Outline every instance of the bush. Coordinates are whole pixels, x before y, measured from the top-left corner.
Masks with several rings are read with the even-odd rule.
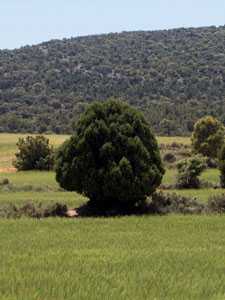
[[[218,168],[218,164],[217,160],[209,157],[206,158],[206,163],[208,168]]]
[[[220,214],[225,213],[225,194],[221,195],[217,195],[210,198],[208,202],[208,208],[209,212],[214,213],[218,213]]]
[[[206,168],[206,163],[204,158],[200,156],[195,156],[190,158],[189,158],[179,161],[177,165],[178,174],[177,179],[177,187],[180,188],[199,188],[200,184],[199,176]]]
[[[225,188],[225,144],[224,144],[221,149],[220,153],[219,154],[219,165],[220,175],[220,179],[221,187],[224,188]]]
[[[172,148],[176,148],[179,149],[183,147],[184,146],[180,143],[174,142],[172,142],[171,146]]]
[[[196,123],[194,127],[194,131],[191,138],[193,151],[196,153],[202,154],[203,156],[207,156],[213,158],[217,158],[218,154],[217,150],[221,148],[224,142],[224,138],[225,130],[223,124],[213,117],[208,116],[201,119]]]
[[[3,186],[11,184],[10,183],[9,179],[7,178],[5,178],[0,181],[0,186]]]
[[[164,173],[157,142],[142,114],[125,103],[111,100],[103,103],[95,103],[91,105],[81,117],[71,138],[63,144],[56,156],[56,178],[59,183],[64,189],[77,192],[82,193],[89,198],[91,202],[102,208],[112,207],[127,208],[145,200],[147,196],[151,195],[160,184]]]
[[[205,208],[204,204],[200,203],[195,199],[181,196],[174,193],[172,194],[168,194],[161,192],[155,192],[151,197],[151,201],[149,206],[149,210],[151,213],[164,215],[165,214],[173,213],[192,214],[198,214],[202,213],[205,209]]]
[[[34,137],[32,136],[28,136],[24,139],[25,138],[19,138],[19,140],[17,144],[18,149],[19,149],[18,153],[16,153],[16,160],[14,161],[14,165],[19,171],[24,170],[49,170],[53,168],[53,147],[49,145],[49,140],[43,136],[38,136]]]
[[[173,163],[176,161],[176,157],[173,153],[169,152],[165,153],[165,154],[163,158],[163,160],[164,162]]]
[[[0,218],[18,218],[25,217],[38,218],[59,217],[66,217],[68,209],[66,205],[58,203],[55,203],[47,205],[47,206],[41,203],[37,204],[31,203],[33,202],[29,202],[20,207],[16,207],[18,206],[12,204],[6,205],[0,207]]]

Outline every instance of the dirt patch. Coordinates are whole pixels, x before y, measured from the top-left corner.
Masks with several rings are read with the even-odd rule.
[[[67,209],[66,216],[70,218],[74,218],[79,216],[78,211],[77,213],[76,209],[69,209],[68,211]]]
[[[4,168],[0,168],[0,173],[13,173],[17,172],[17,169],[13,167],[6,167]]]

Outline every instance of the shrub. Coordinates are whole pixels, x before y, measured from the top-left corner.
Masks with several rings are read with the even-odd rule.
[[[151,195],[160,184],[164,173],[157,142],[142,114],[133,108],[126,104],[118,101],[111,100],[103,103],[95,103],[91,105],[81,117],[71,138],[63,144],[56,156],[56,178],[60,185],[65,189],[82,193],[89,198],[91,202],[102,208],[111,206],[120,208],[122,207],[127,208],[145,200],[147,196]]]
[[[224,188],[225,188],[225,144],[224,144],[221,149],[220,153],[219,154],[219,165],[220,175],[220,179],[221,187]]]
[[[218,154],[217,150],[221,148],[224,142],[224,136],[225,132],[223,124],[213,117],[208,116],[201,119],[196,123],[194,127],[194,131],[191,138],[193,151],[196,153],[202,154],[203,156],[207,156],[213,158],[217,158]]]
[[[9,185],[10,183],[10,182],[8,178],[3,178],[0,182],[1,187],[2,186]]]
[[[223,195],[217,195],[210,198],[208,202],[208,208],[209,212],[223,214],[221,213],[225,213],[225,194],[221,194]]]
[[[0,218],[17,218],[26,217],[37,218],[58,217],[66,217],[66,216],[68,209],[66,205],[58,203],[56,203],[45,205],[41,203],[37,204],[31,203],[33,202],[29,202],[20,207],[16,207],[18,206],[11,204],[5,205],[0,207]]]
[[[42,136],[38,136],[34,137],[32,136],[28,136],[25,138],[19,138],[19,140],[17,144],[18,149],[19,149],[18,153],[16,153],[16,160],[14,161],[14,165],[19,171],[22,170],[48,170],[52,169],[54,160],[53,157],[53,147],[49,145],[49,141],[46,137]]]
[[[204,158],[200,156],[195,156],[190,158],[184,159],[178,162],[177,167],[178,172],[177,181],[177,187],[180,188],[199,188],[200,184],[199,176],[206,168],[206,163]]]
[[[206,163],[208,168],[218,168],[218,164],[217,159],[212,159],[214,158],[207,157],[206,159]]]
[[[176,161],[176,157],[173,153],[169,152],[165,153],[165,154],[163,158],[163,160],[164,162],[173,163]]]
[[[168,194],[161,192],[155,192],[151,197],[151,201],[149,207],[150,212],[156,214],[167,214],[172,213],[193,214],[197,214],[202,213],[205,209],[205,205],[192,198],[184,197],[174,193],[172,194]]]
[[[179,149],[183,147],[184,146],[180,143],[174,142],[172,142],[171,146],[172,148],[176,148]]]

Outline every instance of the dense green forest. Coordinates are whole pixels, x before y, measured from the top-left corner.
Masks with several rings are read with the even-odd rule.
[[[194,122],[204,115],[209,114],[217,117],[225,123],[225,27],[215,27],[180,29],[149,32],[127,32],[103,35],[82,37],[62,40],[54,40],[34,46],[28,46],[14,50],[0,50],[0,132],[44,132],[67,133],[71,132],[72,124],[76,120],[87,104],[95,100],[105,100],[111,97],[119,98],[126,101],[142,110],[156,133],[164,135],[186,135],[192,130]]]

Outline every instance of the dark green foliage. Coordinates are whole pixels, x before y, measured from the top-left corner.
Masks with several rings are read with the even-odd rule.
[[[220,150],[224,142],[225,136],[225,129],[222,123],[220,122],[216,119],[210,116],[209,116],[199,119],[194,127],[194,129],[191,140],[192,140],[192,146],[193,150],[195,153],[199,153],[205,156],[213,158],[217,158],[218,156],[218,150]]]
[[[58,133],[71,132],[71,122],[73,118],[77,120],[80,113],[84,111],[86,105],[96,99],[103,101],[111,97],[121,98],[142,110],[156,133],[163,135],[186,135],[193,131],[194,122],[205,115],[212,115],[224,122],[225,116],[225,61],[224,57],[225,49],[225,26],[220,27],[194,28],[158,31],[152,32],[125,32],[118,34],[113,34],[75,38],[61,41],[55,40],[35,46],[27,47],[12,51],[6,50],[0,52],[0,131],[15,132],[43,132],[50,131]]]
[[[221,187],[225,188],[225,144],[224,144],[221,149],[220,153],[219,154],[219,163],[220,177]]]
[[[7,178],[5,178],[0,181],[0,186],[3,186],[11,184],[10,183],[9,179]]]
[[[167,194],[163,192],[155,192],[151,197],[151,201],[148,208],[149,212],[155,214],[160,214],[162,215],[171,213],[186,214],[199,214],[204,212],[205,210],[205,205],[197,201],[196,199],[192,198],[184,197],[175,193]]]
[[[56,177],[61,186],[67,190],[81,192],[97,205],[104,207],[112,206],[127,207],[144,201],[147,196],[154,192],[156,188],[160,185],[164,172],[157,143],[154,136],[151,132],[147,123],[141,113],[132,108],[128,105],[121,102],[112,100],[104,103],[97,102],[90,106],[81,117],[77,125],[74,133],[70,140],[66,141],[56,155]]]
[[[53,168],[53,147],[49,145],[49,141],[46,137],[42,136],[28,136],[25,138],[20,138],[17,144],[18,150],[19,151],[15,154],[16,158],[14,162],[14,165],[19,171],[24,170],[49,170]]]
[[[180,188],[199,188],[200,186],[200,182],[199,177],[202,172],[206,169],[206,163],[205,158],[199,156],[195,156],[190,158],[184,159],[178,162],[177,167],[178,172],[177,181],[177,187]]]

